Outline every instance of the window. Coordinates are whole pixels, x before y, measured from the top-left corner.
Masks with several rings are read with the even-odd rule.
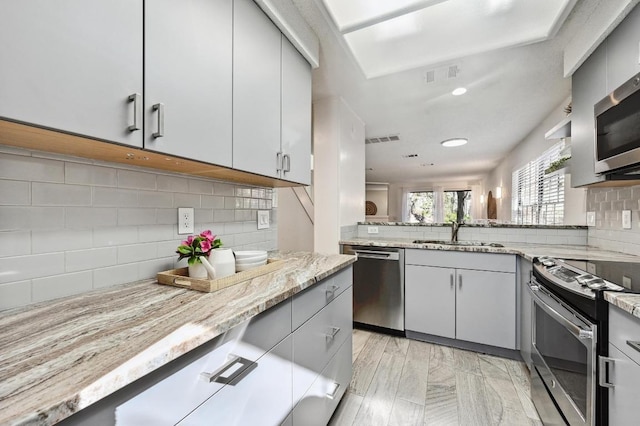
[[[411,223],[430,223],[439,222],[466,221],[470,220],[471,194],[471,190],[463,190],[459,191],[425,191],[411,192],[407,193],[407,221]]]
[[[408,221],[411,223],[433,223],[435,219],[434,212],[434,191],[423,191],[421,192],[409,192],[407,195],[407,201]]]
[[[457,221],[457,222],[468,221],[470,220],[471,191],[466,190],[464,191],[444,191],[444,221],[445,223]]]
[[[515,171],[512,176],[512,187],[513,191],[512,204],[512,222],[519,224],[539,224],[554,225],[563,223],[564,213],[564,171],[545,173],[546,169],[555,161],[559,160],[565,143],[561,142],[544,152],[541,156]]]

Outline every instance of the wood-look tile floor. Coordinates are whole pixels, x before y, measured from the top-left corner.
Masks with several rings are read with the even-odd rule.
[[[416,425],[542,425],[530,397],[530,383],[527,367],[521,362],[438,345],[359,330],[353,330],[353,376],[349,387],[331,420],[330,425],[402,426]]]

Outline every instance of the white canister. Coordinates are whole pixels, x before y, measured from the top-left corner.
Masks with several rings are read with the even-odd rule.
[[[208,279],[208,275],[207,270],[204,265],[200,262],[197,262],[192,265],[188,265],[188,270],[189,276],[190,278],[203,279]]]
[[[218,248],[213,250],[212,250],[209,257],[209,261],[215,270],[216,274],[216,278],[223,278],[235,274],[235,258],[231,249],[225,248]]]

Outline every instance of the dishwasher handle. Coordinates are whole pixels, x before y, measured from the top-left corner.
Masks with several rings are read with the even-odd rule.
[[[400,260],[400,256],[399,252],[374,251],[364,250],[352,250],[357,256],[358,258],[362,258],[383,260],[398,261]]]

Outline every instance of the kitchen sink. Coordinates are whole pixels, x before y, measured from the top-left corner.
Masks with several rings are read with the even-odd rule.
[[[472,241],[456,241],[434,240],[414,240],[413,243],[418,244],[438,244],[443,245],[466,246],[479,246],[494,247],[499,248],[504,247],[504,245],[497,243],[482,242]]]

